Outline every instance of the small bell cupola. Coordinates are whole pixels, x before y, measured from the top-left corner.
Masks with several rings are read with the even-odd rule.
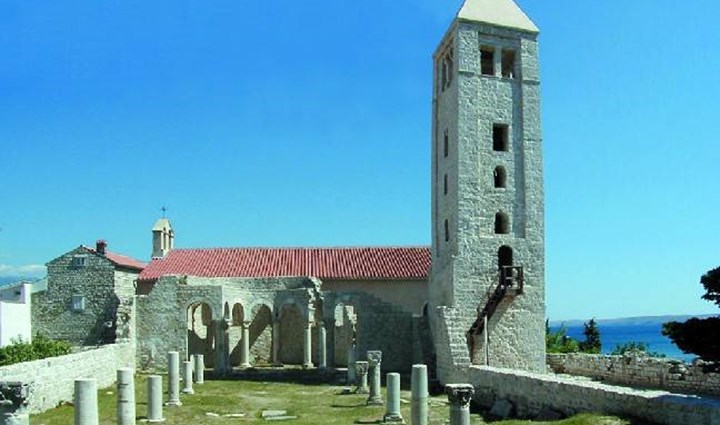
[[[164,217],[158,220],[157,220],[152,229],[153,239],[153,244],[152,259],[163,258],[173,249],[174,243],[174,233],[169,219]]]

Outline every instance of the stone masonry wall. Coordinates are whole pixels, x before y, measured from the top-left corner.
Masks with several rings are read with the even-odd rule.
[[[33,294],[32,305],[32,324],[33,332],[39,332],[53,339],[65,339],[76,345],[93,345],[111,342],[115,340],[114,324],[117,310],[120,300],[115,292],[115,279],[116,273],[114,264],[104,257],[80,247],[48,263],[48,286],[46,291]],[[73,310],[73,296],[83,297],[84,308],[80,310]],[[126,287],[128,281],[132,281],[135,273],[121,273],[121,286]],[[87,262],[85,266],[79,267],[73,265],[74,256],[83,256]]]
[[[545,409],[552,409],[567,415],[571,415],[582,412],[594,412],[640,418],[659,425],[677,425],[682,424],[705,425],[717,425],[720,421],[720,403],[717,399],[701,398],[695,396],[674,394],[665,391],[643,390],[621,387],[590,381],[585,378],[574,378],[561,376],[479,366],[454,368],[450,382],[473,384],[475,389],[474,401],[484,407],[490,407],[496,400],[505,399],[513,404],[516,415],[520,417],[534,417]]]
[[[0,367],[0,381],[18,381],[31,384],[32,394],[29,403],[29,413],[38,413],[54,407],[63,402],[72,401],[74,388],[74,380],[78,378],[96,378],[99,388],[104,388],[113,384],[116,379],[116,369],[123,367],[135,367],[133,343],[122,343],[103,346],[63,356],[38,360]]]
[[[556,373],[584,376],[609,383],[639,387],[663,389],[675,392],[720,396],[720,373],[703,373],[702,363],[688,364],[678,360],[674,360],[630,355],[619,356],[580,354],[547,354],[547,365]]]

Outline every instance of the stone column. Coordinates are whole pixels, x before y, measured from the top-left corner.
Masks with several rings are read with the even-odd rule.
[[[279,358],[280,340],[280,319],[274,319],[272,326],[272,360],[273,366],[277,367],[281,367],[282,365]]]
[[[195,381],[196,384],[204,384],[204,371],[205,367],[204,360],[204,354],[195,354],[193,357],[194,361],[194,365]]]
[[[164,422],[163,414],[162,391],[162,377],[157,375],[149,375],[147,381],[147,418],[148,422]]]
[[[249,321],[244,321],[242,325],[241,353],[241,363],[240,367],[245,368],[252,367],[249,361],[250,355],[250,344],[249,329],[251,322]]]
[[[383,422],[397,422],[404,423],[401,412],[400,401],[400,374],[396,373],[388,373],[386,386],[387,390],[387,401],[386,412],[383,418]]]
[[[496,46],[494,52],[493,58],[494,66],[494,74],[497,78],[502,76],[502,49],[498,46]]]
[[[357,383],[357,376],[355,364],[356,362],[356,346],[351,344],[348,349],[347,356],[347,384],[350,385]]]
[[[474,393],[474,387],[469,384],[447,384],[445,389],[450,405],[450,425],[470,425],[470,402]]]
[[[188,361],[183,361],[182,374],[183,385],[182,394],[194,394],[192,383],[192,362]]]
[[[354,393],[363,394],[367,394],[369,393],[367,376],[368,372],[368,366],[369,366],[367,361],[356,361],[354,364],[354,368],[356,372],[356,377],[357,387]]]
[[[428,403],[429,399],[428,386],[427,366],[423,364],[413,365],[411,379],[412,398],[411,401],[411,425],[427,425],[428,421]]]
[[[304,331],[303,361],[303,368],[308,369],[313,367],[311,356],[312,338],[312,322],[308,321]]]
[[[325,322],[325,328],[327,332],[326,350],[327,362],[327,366],[331,368],[336,368],[335,347],[335,319],[326,319]]]
[[[228,336],[229,322],[225,319],[218,319],[215,324],[216,335],[215,342],[215,349],[216,359],[214,369],[216,376],[225,376],[230,369],[229,354],[229,334]]]
[[[181,406],[180,395],[179,377],[180,373],[179,354],[177,351],[172,351],[167,354],[168,374],[168,400],[166,405],[171,406]]]
[[[117,421],[118,425],[134,425],[136,418],[135,398],[134,379],[134,371],[130,368],[122,368],[117,370]]]
[[[369,365],[369,376],[370,392],[366,404],[369,405],[382,405],[383,403],[381,392],[381,368],[382,352],[378,350],[367,351],[367,357]]]
[[[327,337],[324,322],[318,320],[317,330],[318,328],[318,369],[327,369]]]
[[[96,380],[83,378],[74,380],[74,411],[75,425],[99,425],[97,389]]]

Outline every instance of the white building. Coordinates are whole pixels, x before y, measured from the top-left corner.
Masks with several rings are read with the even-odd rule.
[[[30,342],[32,337],[31,320],[31,293],[46,290],[47,279],[43,279],[36,282],[27,282],[23,281],[0,288],[0,348],[11,344],[13,340],[20,338],[24,341]]]

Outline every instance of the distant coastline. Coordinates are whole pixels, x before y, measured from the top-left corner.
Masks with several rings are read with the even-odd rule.
[[[716,316],[712,314],[705,314],[701,315],[678,315],[650,316],[597,320],[598,327],[600,334],[603,354],[610,354],[618,345],[633,341],[647,343],[650,351],[662,354],[669,358],[691,362],[696,356],[692,354],[683,353],[670,339],[662,335],[662,324],[671,321],[678,321],[682,322],[694,317],[702,318]],[[565,321],[550,321],[551,331],[556,331],[563,325],[567,331],[567,336],[580,340],[584,339],[583,326],[586,320],[569,320]]]

